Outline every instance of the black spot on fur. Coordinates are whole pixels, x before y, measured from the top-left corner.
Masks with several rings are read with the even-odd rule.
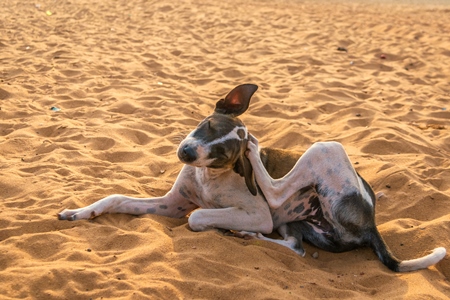
[[[321,152],[327,154],[325,153],[329,153],[329,149],[326,147],[322,147],[320,148]]]
[[[243,129],[239,129],[237,132],[237,136],[238,134],[239,138],[244,139],[246,134],[245,135],[245,131]]]
[[[291,202],[289,202],[284,206],[284,210],[288,210],[290,207],[291,206]]]
[[[189,197],[185,190],[185,187],[184,186],[180,188],[179,191],[179,192],[184,198],[189,199]]]
[[[299,192],[300,195],[304,194],[308,192],[309,192],[314,189],[314,186],[312,185],[308,185],[310,186],[306,186],[300,189]]]
[[[159,208],[162,209],[166,209],[169,207],[166,205],[160,205]]]
[[[293,211],[298,214],[300,214],[305,208],[305,207],[303,203],[301,203],[296,207],[295,207]]]
[[[328,176],[332,176],[333,174],[333,170],[330,168],[327,169],[327,174]]]
[[[156,208],[148,208],[146,211],[146,213],[150,214],[154,214],[156,212]]]
[[[181,207],[177,207],[177,211],[178,210],[183,212],[187,210],[186,209],[180,206]]]

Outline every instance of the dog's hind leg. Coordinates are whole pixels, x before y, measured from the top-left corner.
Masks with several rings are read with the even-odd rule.
[[[283,177],[278,179],[274,179],[269,175],[260,158],[258,152],[257,140],[252,137],[248,144],[248,150],[247,155],[253,167],[256,180],[271,208],[278,208],[293,195],[303,188],[308,186],[312,186],[317,189],[322,202],[326,205],[325,209],[329,208],[331,200],[337,198],[342,195],[351,194],[359,191],[362,195],[364,200],[373,205],[371,197],[365,191],[363,184],[352,165],[342,145],[336,142],[322,142],[313,144],[300,158],[290,172]]]

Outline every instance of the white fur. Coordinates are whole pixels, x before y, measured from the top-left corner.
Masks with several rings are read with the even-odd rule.
[[[399,265],[399,271],[402,272],[407,272],[426,268],[430,266],[435,264],[441,260],[446,256],[446,249],[443,247],[438,247],[433,250],[430,254],[420,258],[402,261]]]

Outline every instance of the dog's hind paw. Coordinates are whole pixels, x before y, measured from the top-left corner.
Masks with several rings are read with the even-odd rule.
[[[295,247],[290,249],[292,249],[292,250],[302,257],[305,257],[306,253],[306,250],[303,248],[299,248]]]
[[[296,238],[292,236],[290,236],[285,240],[286,244],[286,246],[295,252],[299,255],[303,257],[305,257],[306,253],[306,251],[303,247],[302,241],[300,239],[300,241]]]

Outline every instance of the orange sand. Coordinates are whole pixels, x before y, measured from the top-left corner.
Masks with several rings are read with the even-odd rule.
[[[262,145],[302,151],[316,141],[336,140],[343,143],[358,171],[373,185],[375,191],[385,193],[376,206],[379,229],[394,253],[402,259],[415,258],[440,245],[450,249],[450,26],[448,20],[450,6],[410,5],[349,1],[226,1],[62,0],[24,1],[2,0],[0,28],[0,298],[73,299],[363,299],[447,299],[450,295],[450,256],[428,270],[396,275],[381,264],[369,248],[335,255],[307,245],[305,259],[280,246],[260,241],[248,241],[212,232],[197,233],[189,230],[186,219],[178,220],[156,216],[104,215],[92,221],[57,221],[56,214],[60,209],[82,207],[114,192],[135,196],[162,195],[169,190],[181,166],[175,154],[178,143],[213,109],[215,102],[237,84],[251,82],[261,86],[243,119]],[[317,260],[310,255],[318,250]],[[349,52],[336,50],[344,46]]]

